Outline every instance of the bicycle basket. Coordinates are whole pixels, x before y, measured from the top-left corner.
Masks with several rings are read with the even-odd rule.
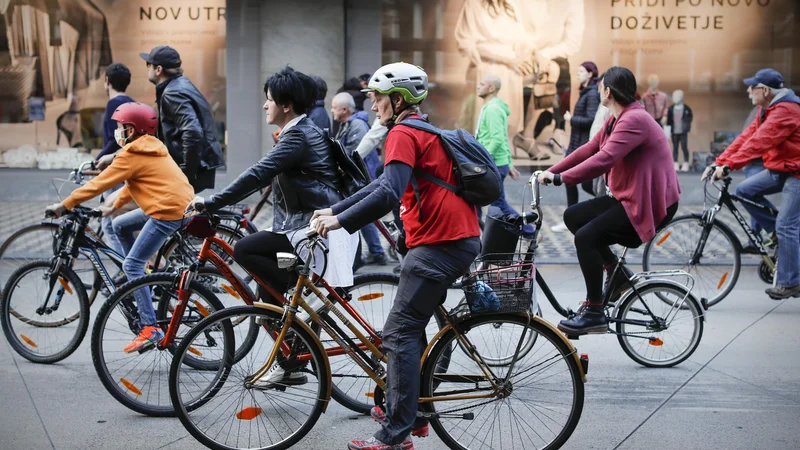
[[[474,265],[477,269],[464,277],[462,286],[469,309],[472,314],[496,312],[529,312],[531,307],[535,273],[533,263],[525,262],[521,259],[519,254],[509,254],[503,255],[493,254],[477,258]]]

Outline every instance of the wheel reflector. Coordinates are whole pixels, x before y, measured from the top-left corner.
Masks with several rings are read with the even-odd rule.
[[[363,295],[357,298],[357,301],[369,301],[377,299],[384,297],[384,293],[373,293],[369,294]]]
[[[240,420],[252,420],[262,413],[262,409],[255,407],[247,407],[241,411],[236,414],[236,418]]]
[[[672,232],[668,232],[660,239],[659,240],[656,245],[659,246],[660,246],[670,237],[671,233]]]
[[[142,396],[142,393],[135,385],[124,378],[121,378],[120,381],[126,388],[138,396]]]
[[[38,345],[32,340],[26,336],[21,334],[20,333],[20,338],[31,347],[38,348]]]
[[[718,289],[721,289],[725,282],[728,276],[728,272],[725,272],[721,278],[718,284]]]
[[[649,344],[653,346],[661,346],[663,345],[663,341],[659,338],[653,338],[649,339]]]
[[[73,293],[73,291],[69,284],[64,278],[60,277],[58,279],[60,283],[69,294],[72,295]]]
[[[194,347],[193,346],[189,346],[188,349],[188,351],[196,355],[201,357],[203,356],[202,352],[201,352]]]
[[[210,314],[209,310],[204,306],[197,301],[195,301],[194,304],[200,314],[204,317],[208,317]]]
[[[222,288],[229,294],[237,299],[241,299],[241,298],[237,292],[230,286],[226,284],[221,284]]]
[[[369,392],[365,393],[365,396],[370,398],[374,398],[374,392]]]

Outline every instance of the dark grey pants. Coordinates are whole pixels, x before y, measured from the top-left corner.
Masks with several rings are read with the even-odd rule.
[[[467,272],[472,262],[480,250],[480,239],[475,237],[433,246],[421,246],[410,249],[404,260],[397,294],[383,330],[383,346],[388,358],[386,401],[386,421],[382,423],[382,429],[375,434],[375,438],[386,444],[398,444],[404,442],[409,435],[416,417],[420,387],[420,358],[425,346],[424,331],[436,308],[445,300],[448,287],[460,276]]]

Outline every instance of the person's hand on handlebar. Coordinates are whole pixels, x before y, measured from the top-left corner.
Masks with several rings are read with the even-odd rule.
[[[332,208],[327,208],[320,210],[316,210],[314,211],[312,216],[312,220],[318,217],[323,216],[332,216],[333,214]]]
[[[560,176],[549,171],[543,171],[538,175],[537,180],[540,184],[545,185],[554,184],[558,186],[561,182]]]
[[[108,154],[110,155],[105,155],[101,157],[101,158],[97,160],[95,166],[97,170],[101,171],[110,166],[114,159],[115,155],[116,154]]]
[[[65,206],[61,203],[56,203],[45,208],[45,216],[47,217],[58,218],[62,216],[67,210]]]
[[[117,209],[112,206],[109,206],[101,205],[97,207],[98,210],[102,212],[102,217],[107,217],[114,213]]]
[[[321,215],[314,218],[316,219],[312,219],[312,226],[322,238],[327,238],[330,231],[338,230],[342,227],[337,217],[331,214],[332,215]]]
[[[195,211],[201,213],[205,211],[205,199],[197,195],[189,204],[187,207],[187,211]]]
[[[701,178],[701,181],[705,181],[707,179],[711,176],[711,181],[718,181],[727,176],[730,171],[729,167],[724,165],[722,166],[713,166],[713,165],[706,168]]]

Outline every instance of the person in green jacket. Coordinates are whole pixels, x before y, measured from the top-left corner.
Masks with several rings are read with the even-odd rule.
[[[501,87],[500,78],[494,75],[487,75],[479,83],[477,89],[477,95],[485,101],[479,115],[477,128],[475,134],[476,138],[487,150],[493,158],[503,180],[509,175],[515,180],[519,179],[520,174],[513,166],[508,136],[508,119],[510,112],[508,105],[497,95]],[[489,206],[499,208],[502,216],[516,216],[520,215],[506,201],[504,189],[502,189],[500,197]],[[534,231],[532,225],[525,225],[523,231],[524,235],[530,235]],[[478,207],[478,217],[482,220],[482,210]]]

